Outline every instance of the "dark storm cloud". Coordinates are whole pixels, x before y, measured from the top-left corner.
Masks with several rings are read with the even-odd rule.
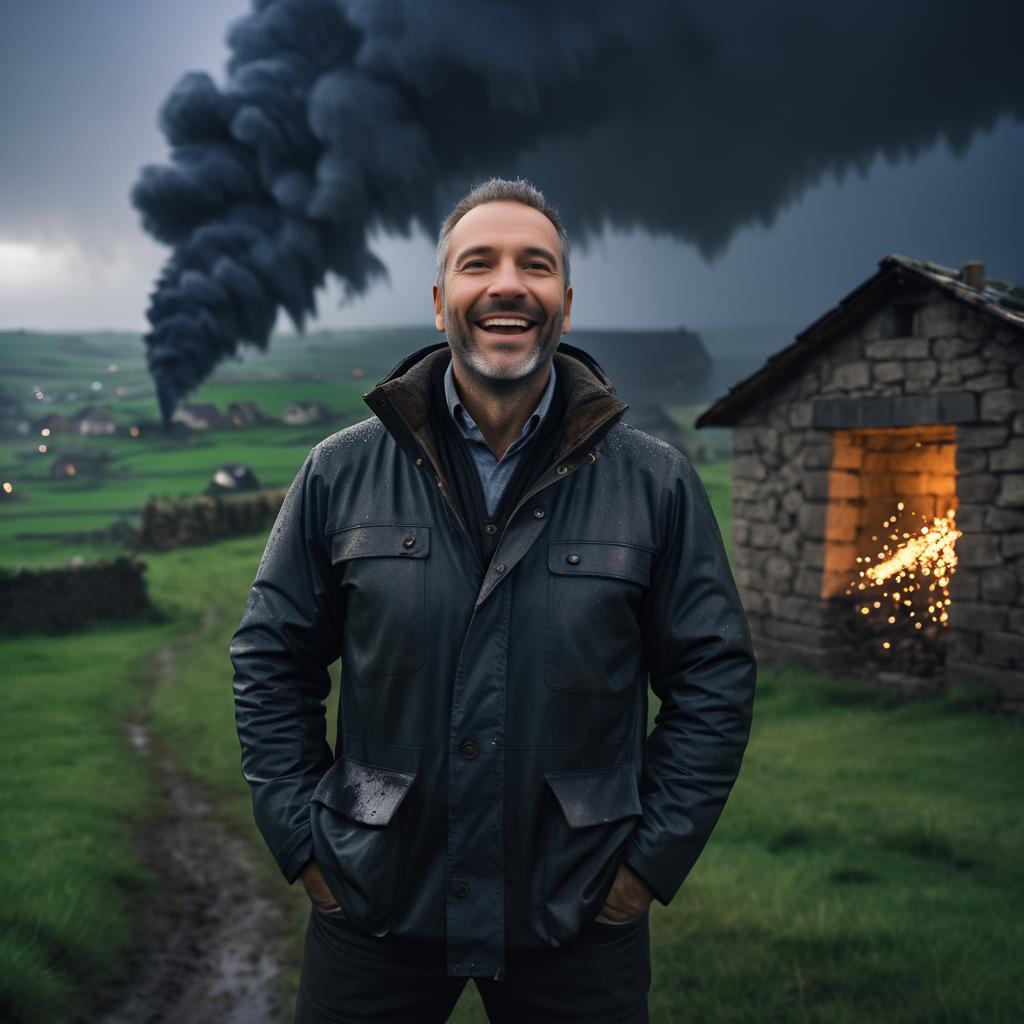
[[[1023,5],[935,2],[765,5],[754,0],[718,6],[659,2],[503,0],[263,0],[229,29],[230,71],[223,90],[202,74],[185,75],[161,110],[162,128],[172,148],[170,165],[145,168],[132,194],[149,232],[174,248],[151,300],[148,354],[165,416],[239,342],[265,346],[279,306],[300,328],[314,309],[314,293],[328,274],[337,275],[350,295],[361,293],[386,270],[368,248],[368,232],[377,227],[405,233],[417,225],[432,235],[446,206],[466,185],[486,175],[522,172],[555,196],[572,235],[581,240],[607,226],[638,227],[695,244],[706,257],[721,252],[738,228],[753,221],[769,224],[781,209],[826,175],[865,169],[879,153],[893,160],[910,157],[945,138],[958,152],[1003,114],[1024,119],[1024,74],[1016,49],[1024,24]]]

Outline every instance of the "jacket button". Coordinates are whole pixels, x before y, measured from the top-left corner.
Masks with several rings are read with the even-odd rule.
[[[469,894],[469,886],[463,882],[459,882],[454,887],[453,892],[456,897],[463,898]]]
[[[492,523],[489,523],[484,526],[484,530],[486,534],[492,535],[496,533],[497,529],[496,525]]]
[[[403,544],[406,548],[410,548],[415,545],[415,537],[411,535],[406,535],[403,540]]]
[[[567,556],[566,560],[568,564],[577,565],[580,561],[580,557],[577,553],[572,553]]]
[[[424,460],[420,457],[415,458],[415,464],[418,466],[422,465],[423,461]]]
[[[596,454],[593,452],[588,452],[586,456],[587,462],[593,464],[596,460]]]
[[[454,964],[454,971],[458,974],[463,973],[463,964]]]
[[[534,516],[539,519],[544,518],[545,514],[544,510],[541,508],[535,508],[533,512]]]
[[[479,746],[474,740],[466,740],[461,747],[461,752],[466,759],[473,759],[477,757],[479,753]]]
[[[500,563],[495,566],[495,570],[499,575],[505,572],[507,568],[507,565],[503,563]]]
[[[556,469],[556,473],[560,476],[565,475],[568,471],[568,466],[563,464],[564,465],[559,465]]]

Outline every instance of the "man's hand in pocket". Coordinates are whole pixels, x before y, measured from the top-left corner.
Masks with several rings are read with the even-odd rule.
[[[339,912],[341,909],[327,885],[320,870],[315,861],[311,859],[301,871],[300,876],[309,897],[313,904],[321,910],[328,913]]]
[[[644,881],[624,862],[620,862],[615,880],[603,906],[596,919],[605,923],[618,924],[628,923],[647,912],[654,897],[653,893]]]

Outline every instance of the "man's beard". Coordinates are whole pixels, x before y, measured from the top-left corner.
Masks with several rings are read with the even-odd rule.
[[[542,311],[515,304],[504,305],[499,309],[489,308],[479,312],[472,309],[468,311],[465,321],[458,317],[445,300],[444,305],[445,333],[454,357],[482,378],[495,383],[504,381],[513,382],[521,381],[535,372],[541,364],[547,360],[559,343],[564,319],[563,311],[547,319],[541,319]],[[472,323],[488,315],[526,316],[539,323],[536,345],[519,365],[506,366],[492,366],[486,355],[478,349],[472,335]]]

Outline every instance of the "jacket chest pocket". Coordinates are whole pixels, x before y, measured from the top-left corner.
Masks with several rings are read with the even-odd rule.
[[[548,613],[546,631],[545,682],[552,689],[584,694],[613,695],[631,688],[640,672],[642,648],[639,617],[641,604],[650,579],[652,551],[619,543],[560,541],[548,544]]]
[[[345,610],[343,649],[343,670],[358,679],[415,673],[427,662],[426,597],[426,570],[430,539],[428,527],[412,525],[367,525],[344,529],[330,536],[332,566],[342,592]]]

